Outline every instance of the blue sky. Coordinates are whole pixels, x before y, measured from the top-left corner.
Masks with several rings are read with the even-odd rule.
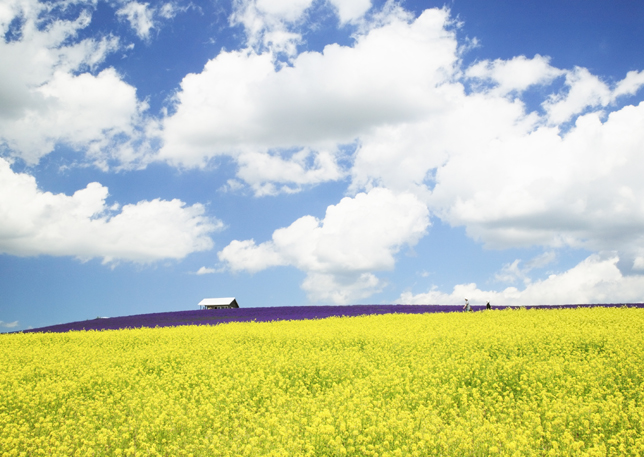
[[[10,1],[0,3],[0,226],[0,332],[108,316],[191,309],[204,297],[235,296],[243,307],[319,304],[392,303],[453,303],[533,304],[644,302],[644,103],[644,6],[632,1],[514,1],[388,2],[364,0],[242,0],[230,2]]]

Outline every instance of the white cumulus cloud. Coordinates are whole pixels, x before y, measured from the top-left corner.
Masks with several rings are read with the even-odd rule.
[[[337,9],[337,13],[341,24],[362,18],[367,11],[372,7],[371,0],[329,0],[332,5]]]
[[[622,96],[633,95],[644,85],[644,71],[629,71],[624,79],[619,82],[615,88],[613,92],[613,98],[615,99]]]
[[[607,84],[600,80],[600,78],[592,74],[585,68],[576,67],[573,71],[566,72],[566,85],[569,92],[553,95],[549,100],[544,103],[544,107],[548,113],[548,117],[551,124],[555,125],[563,123],[571,119],[572,116],[580,113],[587,108],[600,107],[606,106],[612,101],[611,91]]]
[[[617,250],[632,256],[643,249],[644,207],[641,202],[644,197],[644,186],[639,177],[644,171],[641,153],[644,142],[644,134],[638,126],[644,122],[644,105],[627,106],[610,114],[604,122],[596,112],[581,116],[565,135],[555,128],[542,126],[530,131],[509,131],[478,145],[470,152],[453,156],[435,171],[435,186],[428,200],[431,209],[444,220],[453,225],[464,225],[469,235],[493,247],[503,248],[536,245],[558,247],[563,246],[582,247],[592,250]]]
[[[153,19],[154,15],[154,11],[149,7],[149,3],[140,3],[133,1],[126,4],[117,10],[116,14],[126,19],[137,34],[142,39],[149,39],[150,30],[154,27],[154,23]]]
[[[303,52],[293,59],[290,66],[276,66],[275,57],[270,51],[259,53],[251,49],[223,52],[207,63],[201,73],[186,75],[176,96],[173,113],[160,121],[159,136],[163,143],[157,158],[178,166],[191,167],[206,165],[211,158],[221,155],[231,156],[240,162],[240,178],[255,188],[262,188],[262,179],[246,159],[252,154],[274,164],[283,151],[307,149],[316,159],[313,163],[282,159],[280,177],[271,184],[270,176],[265,178],[269,187],[290,178],[296,187],[340,178],[344,173],[339,172],[337,152],[340,146],[352,143],[380,126],[405,124],[435,113],[445,105],[455,89],[445,83],[453,76],[458,58],[454,33],[445,30],[449,14],[444,10],[428,10],[414,20],[399,12],[358,35],[354,46],[329,45],[321,52]],[[256,176],[248,181],[251,170]]]
[[[126,3],[116,11],[116,15],[123,20],[128,22],[133,30],[141,40],[149,40],[151,31],[160,25],[159,22],[165,19],[172,19],[179,11],[184,11],[189,7],[179,7],[171,2],[165,3],[161,5],[150,5],[150,3],[140,3],[136,1],[131,1]]]
[[[267,50],[292,57],[297,54],[297,46],[303,43],[302,36],[302,31],[311,25],[307,21],[307,13],[314,4],[314,0],[233,0],[233,12],[230,18],[231,25],[243,25],[246,35],[248,47],[260,51]],[[330,4],[338,17],[340,25],[360,20],[371,7],[371,0],[330,0]]]
[[[305,12],[312,4],[314,0],[234,0],[233,5],[233,13],[230,18],[231,25],[243,25],[246,33],[248,47],[259,51],[269,49],[277,53],[284,53],[289,56],[296,55],[297,45],[301,43],[301,34],[297,27],[302,20]]]
[[[119,49],[119,39],[112,37],[78,39],[78,33],[90,25],[94,2],[88,2],[83,10],[73,19],[59,19],[57,8],[65,8],[64,4],[52,5],[32,0],[11,3],[0,16],[0,31],[3,35],[11,30],[14,38],[10,40],[0,40],[0,146],[13,156],[21,158],[33,165],[61,143],[86,151],[100,166],[105,167],[105,156],[119,156],[127,147],[127,139],[136,136],[135,127],[146,108],[145,103],[137,101],[135,88],[125,83],[114,69],[108,68],[97,74],[91,72],[107,55]]]
[[[0,252],[20,256],[50,255],[55,256],[74,256],[84,260],[99,257],[105,263],[116,262],[121,260],[142,263],[148,263],[163,259],[181,259],[193,252],[208,250],[214,246],[209,234],[224,227],[221,222],[205,216],[205,208],[200,203],[189,206],[177,199],[169,201],[157,199],[129,204],[119,208],[116,204],[107,206],[108,189],[97,182],[88,184],[86,188],[78,190],[71,196],[40,191],[33,176],[22,173],[14,173],[6,160],[0,158]]]
[[[643,301],[644,293],[644,275],[623,275],[616,265],[619,259],[616,255],[604,256],[593,254],[571,269],[543,280],[530,282],[522,289],[509,287],[501,291],[481,290],[473,283],[456,285],[451,293],[442,292],[435,288],[427,292],[415,295],[407,291],[397,299],[397,303],[420,304],[439,304],[446,305],[463,304],[466,297],[473,304],[485,304],[488,300],[493,305],[542,305],[620,303],[639,303]]]
[[[32,91],[33,96],[38,97],[39,103],[32,109],[25,110],[22,116],[0,123],[0,135],[15,154],[31,164],[37,163],[40,158],[53,150],[58,143],[65,143],[79,149],[85,149],[90,156],[95,155],[97,160],[101,161],[101,152],[109,147],[120,147],[113,138],[120,134],[134,135],[134,124],[145,106],[137,101],[135,89],[121,80],[119,75],[111,67],[94,76],[86,72],[77,76],[62,72],[56,72],[48,82]]]
[[[216,269],[203,266],[197,270],[195,274],[197,275],[212,274],[217,272],[218,270]]]
[[[565,73],[564,71],[553,67],[549,64],[549,58],[537,55],[533,58],[529,59],[524,56],[520,56],[507,60],[498,59],[492,62],[486,60],[475,64],[469,67],[466,71],[467,77],[495,83],[494,92],[500,95],[504,95],[514,91],[523,91],[534,85],[541,84],[546,84]]]
[[[284,159],[279,153],[271,154],[267,152],[251,151],[241,153],[237,159],[239,166],[238,177],[251,186],[256,196],[273,195],[280,193],[289,193],[298,192],[304,186],[340,179],[344,174],[336,162],[334,153],[326,151],[312,151],[306,148],[294,153],[290,158]]]
[[[7,322],[0,321],[0,327],[9,328],[14,328],[18,326],[19,325],[19,321]]]
[[[367,193],[361,193],[352,198],[346,197],[336,205],[328,206],[324,220],[319,220],[311,216],[304,216],[287,227],[276,230],[271,240],[256,245],[255,240],[233,241],[217,255],[231,270],[255,272],[274,266],[292,265],[308,274],[302,286],[312,300],[345,303],[371,295],[384,285],[372,272],[394,269],[395,256],[404,245],[412,246],[424,235],[429,224],[428,212],[424,204],[411,194],[396,194],[386,189],[376,188]]]

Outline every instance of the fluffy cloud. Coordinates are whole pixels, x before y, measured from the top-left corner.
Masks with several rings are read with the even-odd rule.
[[[132,1],[121,7],[116,13],[117,15],[122,17],[128,21],[134,30],[141,39],[149,39],[150,30],[154,27],[153,17],[155,12],[150,8],[148,3],[139,3],[135,1]]]
[[[220,260],[226,263],[231,270],[255,272],[274,266],[292,265],[308,274],[302,286],[313,300],[322,300],[344,303],[371,295],[382,287],[382,282],[371,272],[394,269],[395,255],[403,245],[413,246],[424,234],[429,224],[428,212],[424,204],[411,194],[396,194],[383,188],[376,188],[367,193],[361,193],[352,198],[344,198],[336,205],[328,206],[324,220],[319,220],[311,216],[302,217],[288,227],[277,230],[273,233],[272,240],[257,244],[252,240],[239,241],[235,240],[218,253]]]
[[[557,128],[542,126],[527,132],[511,132],[478,145],[474,153],[454,155],[436,171],[434,189],[428,200],[430,207],[444,220],[453,225],[464,225],[471,236],[484,242],[491,247],[542,245],[556,247],[567,245],[595,250],[617,250],[632,256],[644,247],[642,233],[644,226],[644,186],[639,178],[644,166],[641,157],[644,135],[638,127],[644,120],[644,105],[628,106],[610,114],[604,122],[597,112],[581,116],[566,134],[561,134]]]
[[[269,49],[277,53],[284,53],[289,56],[296,55],[297,46],[301,41],[301,34],[295,30],[295,25],[300,22],[305,12],[312,4],[314,0],[294,0],[290,1],[278,0],[238,0],[233,2],[234,10],[230,20],[231,24],[244,26],[246,34],[248,47],[256,50]]]
[[[555,248],[564,246],[581,247],[594,251],[619,250],[621,259],[620,268],[627,264],[642,269],[644,216],[644,187],[638,176],[644,171],[641,156],[644,140],[641,126],[644,119],[644,105],[628,105],[610,112],[604,111],[620,96],[635,93],[642,83],[641,74],[633,71],[611,88],[584,70],[563,71],[549,67],[547,59],[537,56],[533,59],[516,58],[509,61],[479,62],[467,73],[477,85],[484,80],[484,85],[468,93],[457,84],[445,84],[440,87],[449,102],[438,112],[417,121],[380,126],[361,136],[353,167],[351,189],[356,192],[376,186],[414,193],[425,202],[432,213],[453,226],[465,226],[469,236],[492,248],[524,247],[538,245]],[[542,111],[528,112],[521,98],[521,91],[535,84],[547,86],[560,75],[566,78],[563,91],[543,100]],[[506,68],[525,68],[521,77],[506,73]],[[565,123],[574,115],[573,126],[553,125],[553,119]]]
[[[380,125],[409,122],[430,114],[445,103],[444,90],[435,88],[452,76],[457,59],[456,50],[457,44],[452,34],[444,29],[449,14],[442,10],[428,10],[415,21],[396,9],[382,25],[370,29],[356,38],[355,46],[328,45],[323,52],[305,52],[298,55],[289,66],[277,67],[272,52],[257,53],[250,50],[223,52],[207,63],[202,73],[186,75],[176,96],[174,114],[163,119],[161,133],[163,144],[158,158],[181,166],[200,166],[216,155],[227,154],[236,157],[244,150],[263,151],[281,148],[296,149],[308,146],[313,150],[335,151],[338,145],[349,143]]]
[[[606,106],[612,100],[611,91],[607,85],[596,76],[591,74],[587,69],[577,67],[573,71],[567,72],[565,81],[568,91],[567,93],[557,94],[552,95],[544,104],[544,108],[548,114],[548,120],[553,125],[561,124],[568,121],[575,115],[588,108]]]
[[[540,85],[549,83],[557,77],[562,75],[566,72],[552,67],[549,63],[549,58],[537,55],[533,58],[529,59],[524,56],[520,56],[507,60],[484,61],[475,63],[466,70],[466,74],[468,78],[489,82],[494,85],[493,92],[499,95],[505,95],[513,91],[523,91],[534,85]]]
[[[495,280],[508,283],[514,283],[518,280],[523,281],[526,285],[530,283],[531,279],[528,274],[535,268],[541,268],[555,261],[557,256],[554,251],[549,251],[538,256],[522,265],[522,261],[518,259],[511,263],[504,265],[501,271],[495,275]]]
[[[172,3],[166,3],[157,7],[151,7],[149,3],[140,3],[132,1],[125,4],[115,12],[122,19],[128,21],[135,33],[143,40],[148,40],[150,37],[150,33],[153,28],[158,25],[158,18],[169,19],[174,17],[178,10],[184,10],[187,8],[178,8]]]
[[[75,148],[86,150],[98,161],[101,155],[118,155],[123,146],[123,137],[130,138],[136,134],[134,126],[147,106],[137,100],[135,89],[124,82],[114,69],[107,69],[97,74],[90,73],[110,53],[119,48],[118,39],[113,37],[78,39],[79,32],[90,24],[92,1],[72,20],[62,20],[57,17],[57,7],[66,8],[63,4],[57,6],[30,0],[11,3],[0,15],[0,32],[6,37],[8,33],[12,39],[0,41],[0,145],[12,155],[23,159],[30,164],[35,164],[43,156],[51,152],[58,143],[65,143]]]
[[[79,149],[85,149],[89,156],[94,156],[100,162],[102,158],[102,151],[110,147],[120,148],[115,136],[122,134],[133,136],[135,132],[133,126],[144,106],[137,101],[134,88],[124,83],[113,69],[105,69],[96,76],[86,73],[76,76],[62,72],[55,72],[49,81],[32,91],[32,95],[38,98],[39,103],[31,109],[25,110],[22,115],[14,119],[0,124],[0,135],[12,151],[30,164],[36,163],[43,156],[53,150],[56,144],[62,142]]]
[[[123,206],[105,204],[109,190],[98,183],[91,183],[71,196],[40,191],[34,178],[26,174],[14,173],[6,160],[0,158],[0,252],[21,256],[49,255],[58,256],[75,256],[84,260],[101,257],[105,264],[122,260],[143,263],[153,262],[162,259],[180,259],[193,252],[211,249],[214,245],[208,234],[222,228],[222,223],[204,216],[204,207],[199,204],[188,206],[177,199],[169,201],[156,199]]]
[[[451,294],[444,293],[435,289],[416,295],[409,292],[404,293],[397,299],[397,303],[422,304],[464,304],[464,298],[468,298],[472,304],[483,304],[489,300],[493,305],[582,304],[605,303],[626,303],[641,302],[644,295],[644,276],[640,275],[624,276],[616,266],[619,259],[617,255],[602,256],[594,254],[564,273],[551,276],[544,280],[531,282],[522,290],[510,286],[501,292],[480,290],[475,283],[456,285]]]
[[[642,165],[637,152],[642,145],[640,106],[628,106],[610,113],[605,112],[618,97],[635,94],[644,82],[642,73],[632,72],[612,87],[584,68],[560,69],[551,66],[548,57],[539,56],[477,62],[469,68],[461,68],[458,43],[447,10],[428,10],[414,20],[395,7],[365,28],[352,46],[328,45],[323,52],[304,52],[293,58],[289,66],[276,65],[274,54],[249,50],[224,52],[208,63],[202,72],[185,77],[177,94],[174,114],[163,119],[160,133],[163,143],[158,158],[180,166],[201,166],[217,155],[231,155],[239,162],[238,181],[231,182],[230,189],[245,181],[258,196],[298,190],[308,185],[352,175],[351,193],[384,186],[397,192],[413,192],[440,218],[455,226],[465,226],[469,235],[492,247],[542,245],[554,247],[567,245],[592,249],[629,249],[622,257],[641,257],[639,231],[643,220],[638,203],[642,189],[636,176]],[[543,99],[540,110],[527,112],[522,92],[534,86],[553,92]],[[305,13],[307,2],[282,10],[278,3],[257,6],[288,21]],[[341,170],[336,152],[341,144],[358,144],[351,170]],[[291,150],[307,151],[316,161],[298,159]],[[562,89],[552,83],[563,78]]]
[[[302,43],[301,29],[307,27],[306,20],[306,13],[313,4],[313,0],[235,0],[233,4],[234,10],[230,18],[231,25],[242,25],[245,29],[248,47],[257,51],[268,50],[291,57],[295,56],[297,52],[297,46]],[[329,0],[338,17],[341,25],[350,22],[360,20],[371,7],[371,0]]]
[[[613,92],[613,99],[624,96],[633,95],[644,85],[644,71],[630,71],[623,80],[618,83]]]
[[[350,272],[347,274],[329,274],[312,272],[308,274],[302,284],[302,289],[306,291],[311,299],[328,303],[342,304],[353,303],[359,300],[364,299],[382,290],[385,285],[377,276],[372,273],[360,273]]]
[[[0,321],[0,327],[9,328],[14,328],[18,326],[19,322],[17,321],[10,322],[6,322]]]
[[[279,193],[291,193],[298,192],[303,186],[316,184],[321,182],[340,179],[344,174],[336,162],[334,154],[326,151],[314,152],[306,148],[295,153],[287,160],[278,155],[254,151],[250,151],[240,154],[237,160],[239,165],[238,177],[251,186],[256,196],[275,195]]]
[[[341,24],[342,24],[362,18],[367,11],[371,8],[371,0],[329,0],[332,5],[337,9],[337,14]]]
[[[428,195],[431,188],[437,185],[438,174],[445,167],[457,162],[469,162],[470,157],[475,158],[482,146],[507,138],[519,137],[531,131],[538,120],[535,114],[526,115],[521,101],[477,93],[466,95],[460,84],[445,84],[440,87],[444,102],[439,111],[415,121],[380,126],[363,135],[351,170],[352,178],[351,188],[355,191],[380,185],[399,190],[412,190],[419,195]],[[484,173],[480,173],[474,181],[463,180],[458,184],[464,188],[477,188],[485,183]]]

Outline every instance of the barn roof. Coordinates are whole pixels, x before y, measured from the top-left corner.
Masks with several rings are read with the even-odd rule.
[[[222,298],[206,298],[199,302],[199,306],[215,306],[230,305],[234,300],[235,302],[235,297],[224,297]]]

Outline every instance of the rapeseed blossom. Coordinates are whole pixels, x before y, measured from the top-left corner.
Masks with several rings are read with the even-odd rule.
[[[72,456],[286,456],[567,455],[591,456],[644,455],[644,311],[637,309],[586,308],[557,310],[518,310],[412,315],[395,314],[316,320],[128,330],[1,335],[0,344],[0,456],[41,455]]]

